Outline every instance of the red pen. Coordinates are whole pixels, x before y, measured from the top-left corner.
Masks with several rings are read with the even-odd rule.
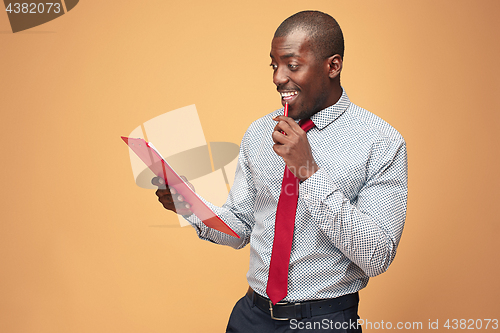
[[[284,112],[284,116],[287,117],[288,117],[288,103],[285,103]],[[281,133],[286,135],[284,131],[281,131]]]

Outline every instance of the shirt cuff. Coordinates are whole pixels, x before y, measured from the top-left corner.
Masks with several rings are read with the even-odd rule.
[[[320,168],[310,177],[304,181],[299,185],[299,194],[305,202],[308,207],[312,207],[316,206],[320,204],[330,195],[337,189],[333,181],[327,173],[321,168]]]
[[[206,232],[208,228],[204,224],[195,214],[192,214],[189,216],[182,215],[182,216],[189,224],[200,232]]]

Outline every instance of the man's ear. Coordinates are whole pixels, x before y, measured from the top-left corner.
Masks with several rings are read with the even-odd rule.
[[[342,57],[338,54],[337,54],[328,58],[329,73],[329,78],[333,79],[340,75],[340,73],[342,69],[343,62]]]

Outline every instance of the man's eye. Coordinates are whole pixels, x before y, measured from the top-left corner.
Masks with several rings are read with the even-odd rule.
[[[294,70],[298,68],[298,65],[293,64],[289,64],[288,67],[292,70]]]
[[[277,65],[273,64],[270,64],[271,68],[274,70],[276,70],[277,69]]]

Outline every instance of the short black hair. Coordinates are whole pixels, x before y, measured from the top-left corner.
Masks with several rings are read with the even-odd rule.
[[[318,11],[301,11],[291,16],[282,22],[275,32],[274,37],[285,37],[296,31],[303,31],[307,33],[312,42],[311,46],[318,58],[325,59],[333,55],[339,54],[343,60],[344,54],[344,40],[342,31],[336,20],[331,16],[325,13]]]

